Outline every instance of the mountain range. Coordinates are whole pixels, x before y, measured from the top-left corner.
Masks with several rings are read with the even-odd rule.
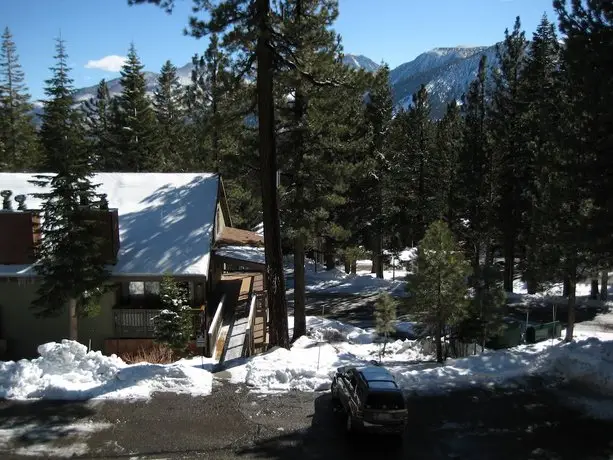
[[[488,46],[471,47],[463,46],[440,48],[436,48],[421,54],[411,61],[402,64],[390,70],[390,83],[392,91],[393,103],[396,109],[411,107],[412,96],[419,88],[424,83],[428,89],[433,117],[438,118],[444,114],[446,104],[452,100],[459,100],[476,76],[481,55],[486,55],[490,64],[496,62],[496,45]],[[363,55],[348,54],[344,56],[344,63],[351,67],[373,72],[379,69],[380,65]],[[74,94],[76,100],[82,101],[95,97],[97,85],[76,90]],[[187,85],[191,80],[192,64],[188,63],[176,70],[181,83]],[[156,85],[158,74],[151,72],[144,72],[148,92],[153,93]],[[121,91],[120,78],[107,81],[111,95],[117,94]]]

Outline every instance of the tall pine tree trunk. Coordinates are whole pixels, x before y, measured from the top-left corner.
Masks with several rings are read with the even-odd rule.
[[[70,298],[68,301],[69,325],[69,339],[71,340],[78,341],[78,327],[77,304],[77,298]]]
[[[306,335],[305,288],[305,272],[304,268],[305,258],[305,245],[304,236],[299,234],[294,239],[294,327],[292,341],[296,340],[301,336]]]
[[[568,310],[567,315],[568,313],[565,341],[570,343],[573,339],[575,319],[576,288],[576,268],[573,268],[573,272],[569,273],[568,280],[568,301],[567,306]]]
[[[351,261],[347,258],[345,256],[344,263],[344,269],[346,274],[349,274],[351,270]]]
[[[593,300],[597,300],[599,297],[599,281],[596,273],[591,278],[591,282],[590,299]]]
[[[601,282],[600,293],[600,300],[605,301],[607,300],[608,296],[608,269],[601,271],[601,277],[600,284]]]
[[[566,275],[563,280],[563,297],[567,297],[569,296],[570,288],[570,281],[568,277]]]
[[[382,244],[382,236],[381,231],[377,228],[377,233],[374,238],[373,263],[373,273],[375,273],[377,278],[383,278],[383,264],[382,249],[383,251]]]
[[[504,242],[504,266],[503,283],[505,292],[512,293],[513,291],[514,266],[515,252],[515,239],[512,235],[506,234]]]
[[[443,358],[442,339],[442,334],[441,332],[444,326],[443,327],[440,323],[436,325],[435,332],[436,359],[438,363],[442,363],[444,362]]]
[[[287,312],[281,243],[278,201],[276,186],[277,163],[274,128],[273,69],[273,54],[269,21],[270,9],[270,0],[256,0],[256,4],[258,24],[258,37],[256,50],[257,66],[257,92],[258,114],[259,148],[261,167],[261,179],[267,285],[268,293],[268,305],[270,317],[270,329],[269,334],[271,346],[289,347]]]
[[[325,260],[326,270],[333,270],[335,267],[334,247],[332,239],[326,236],[325,241]]]

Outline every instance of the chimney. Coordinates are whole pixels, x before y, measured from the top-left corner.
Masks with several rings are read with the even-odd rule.
[[[109,210],[109,204],[107,198],[107,194],[101,194],[100,196],[100,200],[99,205],[101,210]]]
[[[10,196],[11,197],[13,192],[10,190],[4,190],[0,192],[0,196],[3,198],[2,205],[2,210],[7,211],[12,211],[12,204],[10,200]]]
[[[26,211],[27,209],[26,204],[25,206],[26,195],[21,194],[16,196],[15,196],[14,200],[18,203],[18,208],[16,208],[20,211]]]

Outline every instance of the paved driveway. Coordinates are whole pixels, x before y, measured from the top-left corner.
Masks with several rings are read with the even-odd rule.
[[[613,424],[583,418],[580,414],[559,404],[560,393],[542,387],[538,381],[527,387],[514,390],[475,390],[450,393],[444,396],[410,398],[411,421],[402,444],[383,436],[346,436],[337,417],[331,410],[329,393],[293,393],[263,396],[248,393],[245,387],[221,384],[210,397],[200,398],[161,394],[147,402],[117,402],[77,403],[46,402],[30,403],[0,402],[0,458],[41,458],[48,454],[58,457],[74,455],[86,458],[126,459],[135,458],[288,459],[377,459],[381,458],[450,459],[610,459],[613,455]]]

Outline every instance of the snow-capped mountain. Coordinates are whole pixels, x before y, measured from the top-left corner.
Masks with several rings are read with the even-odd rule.
[[[361,55],[345,54],[343,60],[343,62],[348,66],[352,68],[359,69],[363,69],[368,72],[375,72],[380,66],[373,61],[369,58],[365,56]]]
[[[428,88],[433,117],[438,118],[444,113],[446,104],[452,100],[460,100],[461,96],[466,92],[470,84],[476,77],[479,61],[482,55],[486,54],[489,64],[494,64],[496,60],[496,45],[487,47],[469,47],[463,46],[443,48],[436,48],[421,54],[411,61],[400,65],[390,71],[390,81],[395,109],[411,107],[412,96],[419,88],[421,84],[425,84]],[[371,72],[376,71],[380,66],[370,59],[362,55],[346,54],[344,58],[344,63],[352,68],[361,69]],[[84,101],[96,96],[97,85],[79,89],[74,94],[76,101]],[[182,84],[186,85],[191,82],[193,64],[189,63],[178,69],[177,73]],[[153,72],[145,72],[147,91],[151,96],[154,92],[158,74]],[[120,79],[116,78],[106,81],[112,96],[121,92]],[[34,112],[38,113],[42,110],[38,106]]]
[[[76,90],[74,94],[75,101],[85,101],[95,97],[98,85],[92,86]],[[193,67],[192,63],[189,63],[177,69],[177,75],[181,84],[188,85],[191,81],[191,76]],[[148,94],[152,95],[156,87],[158,76],[159,74],[145,70],[144,74],[145,76],[146,86]],[[120,77],[106,81],[111,96],[118,95],[121,91]]]
[[[447,103],[453,100],[460,100],[461,96],[467,91],[471,82],[476,78],[480,60],[482,55],[486,55],[489,66],[496,63],[496,45],[488,47],[469,47],[437,48],[420,55],[414,60],[397,67],[390,72],[390,82],[392,86],[393,101],[396,108],[408,108],[412,103],[412,96],[424,83],[428,89],[433,117],[438,118],[444,113]]]

